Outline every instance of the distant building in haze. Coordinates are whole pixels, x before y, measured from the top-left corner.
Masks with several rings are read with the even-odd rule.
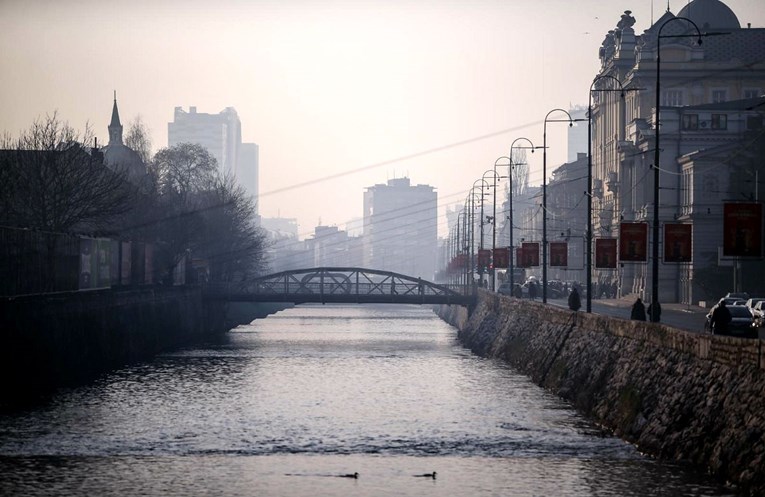
[[[432,186],[424,185],[411,186],[409,178],[390,179],[386,184],[378,184],[367,188],[364,194],[364,266],[373,269],[387,270],[425,279],[432,280],[435,274],[437,258],[437,194]]]
[[[254,143],[242,143],[241,123],[236,110],[231,106],[216,114],[200,113],[195,106],[191,106],[188,112],[184,111],[182,107],[175,107],[173,122],[168,123],[168,146],[174,146],[183,143],[194,143],[203,146],[217,161],[221,172],[227,175],[233,175],[242,186],[257,199],[259,186],[258,178],[259,174],[258,145]]]
[[[583,105],[575,105],[568,110],[571,118],[575,120],[580,119],[584,121],[577,122],[572,126],[568,128],[568,132],[567,141],[568,145],[567,156],[567,163],[577,162],[580,153],[586,153],[588,149],[587,141],[588,137],[588,126],[586,121],[587,117],[587,107]]]

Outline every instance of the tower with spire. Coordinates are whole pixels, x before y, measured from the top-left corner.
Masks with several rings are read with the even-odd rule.
[[[108,127],[109,137],[108,145],[101,149],[107,166],[115,170],[127,172],[128,180],[136,184],[140,183],[146,175],[146,166],[136,152],[123,143],[123,127],[120,120],[115,91],[112,112],[111,121]]]
[[[114,92],[114,100],[112,113],[110,125],[108,126],[109,138],[109,145],[122,145],[123,143],[122,134],[123,136],[123,127],[120,121],[118,108],[116,98],[116,89]]]

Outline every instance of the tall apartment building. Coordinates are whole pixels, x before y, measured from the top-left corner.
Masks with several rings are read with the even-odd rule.
[[[364,194],[364,204],[363,227],[365,248],[364,253],[365,267],[396,272],[432,281],[435,275],[437,258],[437,194],[433,186],[423,185],[411,186],[409,177],[388,180],[387,184],[378,184],[367,188]]]
[[[231,106],[216,114],[211,114],[198,112],[196,106],[191,106],[188,112],[184,111],[182,107],[175,107],[173,122],[168,123],[168,146],[174,146],[183,143],[195,143],[204,147],[215,157],[222,173],[235,176],[240,184],[246,188],[248,192],[257,199],[259,185],[258,180],[259,173],[258,152],[258,145],[254,143],[242,143],[241,123],[236,110]]]

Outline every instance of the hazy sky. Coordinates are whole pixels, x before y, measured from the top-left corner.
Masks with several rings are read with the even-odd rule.
[[[319,223],[344,227],[346,221],[361,216],[363,189],[393,177],[409,176],[414,184],[425,183],[438,188],[440,205],[463,201],[469,188],[508,151],[512,140],[523,135],[541,146],[544,116],[552,109],[587,103],[588,88],[599,67],[598,50],[607,31],[614,28],[624,10],[633,10],[638,35],[651,25],[652,0],[345,0],[286,0],[80,1],[0,0],[0,130],[14,134],[53,110],[79,130],[89,121],[102,144],[107,142],[113,92],[116,88],[123,125],[140,113],[151,130],[155,150],[167,145],[167,128],[175,106],[197,106],[199,112],[215,113],[233,105],[241,118],[243,140],[260,144],[260,214],[297,218],[303,235]],[[765,3],[761,0],[726,0],[744,26],[765,27]],[[565,123],[548,123],[548,170],[566,160]],[[532,183],[541,183],[541,152],[530,156]],[[667,8],[666,1],[653,1],[654,20]],[[688,2],[673,0],[669,6],[675,14]],[[306,187],[296,185],[338,175]]]

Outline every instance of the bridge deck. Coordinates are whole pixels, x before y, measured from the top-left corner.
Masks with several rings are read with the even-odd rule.
[[[474,302],[475,297],[472,293],[467,295],[448,287],[417,278],[390,272],[358,268],[314,268],[280,272],[245,282],[209,285],[205,292],[205,299],[213,300],[259,302],[326,303],[389,303],[412,304],[445,304],[468,305]]]

